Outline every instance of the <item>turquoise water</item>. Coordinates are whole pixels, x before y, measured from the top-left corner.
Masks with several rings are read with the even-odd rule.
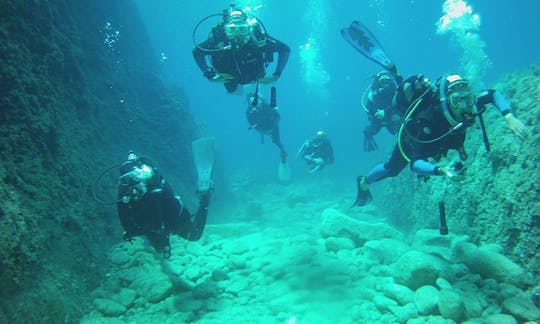
[[[456,44],[451,33],[437,34],[437,23],[443,15],[443,1],[285,1],[270,1],[237,1],[238,6],[249,6],[264,23],[270,34],[289,45],[292,50],[289,61],[277,85],[278,101],[282,115],[281,125],[283,142],[290,154],[294,154],[303,141],[320,128],[326,129],[335,146],[337,167],[328,171],[343,177],[370,168],[374,162],[386,158],[393,145],[392,137],[384,137],[384,130],[379,137],[380,150],[366,157],[362,151],[362,130],[367,120],[359,105],[361,94],[372,75],[380,70],[378,66],[353,50],[340,36],[339,30],[349,25],[352,20],[361,20],[370,28],[404,76],[422,73],[433,79],[445,73],[457,71],[463,73],[462,57],[471,44]],[[191,110],[199,122],[207,124],[208,128],[218,138],[218,145],[227,157],[223,162],[226,168],[237,169],[258,168],[252,171],[273,169],[278,157],[277,150],[269,143],[262,146],[258,135],[246,129],[243,98],[227,95],[220,84],[211,84],[202,76],[191,55],[193,27],[204,17],[213,13],[220,13],[231,1],[212,1],[182,2],[165,0],[157,2],[137,1],[157,56],[164,52],[168,58],[163,67],[167,75],[185,89],[189,99]],[[488,87],[506,73],[524,68],[540,59],[540,29],[537,25],[536,17],[540,4],[532,0],[515,2],[497,0],[493,1],[467,1],[474,15],[480,15],[480,24],[477,30],[472,31],[484,45],[483,49],[491,65],[485,67],[483,80]],[[306,57],[305,45],[312,42],[317,54],[314,58]],[[198,35],[199,39],[206,36],[208,28]],[[310,64],[321,69],[306,69]],[[310,72],[311,83],[304,80]],[[466,30],[471,26],[463,26],[461,30]],[[465,56],[472,58],[469,50]]]
[[[201,241],[193,243],[172,237],[172,259],[164,260],[138,238],[134,244],[120,243],[110,251],[111,271],[101,287],[93,292],[95,311],[82,322],[107,322],[110,317],[135,322],[265,323],[409,323],[455,323],[474,318],[494,323],[540,318],[540,312],[530,301],[523,269],[508,258],[501,246],[464,235],[490,225],[491,236],[505,219],[491,210],[505,209],[470,194],[467,201],[447,200],[452,227],[451,235],[442,237],[437,230],[436,200],[476,190],[471,180],[464,189],[434,178],[421,189],[417,182],[404,188],[406,198],[415,190],[424,198],[405,202],[401,213],[391,220],[381,216],[389,204],[403,203],[399,196],[393,201],[380,200],[362,209],[348,209],[354,195],[354,177],[367,171],[377,163],[385,161],[396,140],[384,132],[378,135],[379,151],[369,154],[362,152],[362,131],[367,121],[359,103],[362,92],[380,67],[354,51],[341,37],[338,31],[357,18],[370,27],[404,77],[421,72],[433,80],[444,73],[460,72],[490,87],[506,74],[528,67],[540,59],[540,31],[535,24],[535,12],[540,6],[533,1],[521,1],[519,6],[503,1],[336,1],[238,1],[264,22],[269,34],[291,46],[291,57],[277,85],[283,143],[289,153],[293,181],[287,186],[275,181],[279,152],[267,138],[262,145],[259,134],[247,129],[244,96],[228,95],[221,84],[212,84],[202,76],[191,55],[193,28],[202,18],[226,8],[230,2],[203,1],[195,2],[162,1],[155,3],[140,0],[138,4],[157,57],[167,79],[184,89],[192,114],[216,140],[218,155],[216,163],[216,185],[210,208],[209,224]],[[306,173],[303,161],[293,159],[298,147],[318,129],[325,129],[333,143],[336,163],[316,176]],[[425,228],[405,233],[391,226],[407,218],[418,223],[425,221]],[[482,183],[494,184],[481,163],[486,163],[481,152],[472,170],[482,170]],[[513,186],[506,173],[496,188],[508,200],[504,188]],[[195,34],[195,39],[205,38],[205,30]],[[387,189],[372,189],[378,197]],[[499,195],[495,188],[486,197]],[[262,87],[263,94],[269,95],[269,87]],[[472,227],[465,223],[480,218]],[[519,314],[521,305],[529,312]]]

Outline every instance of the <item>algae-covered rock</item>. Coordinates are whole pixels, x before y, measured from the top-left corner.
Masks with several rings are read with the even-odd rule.
[[[442,289],[439,294],[438,308],[440,313],[444,318],[451,319],[457,322],[461,322],[464,316],[464,305],[460,294],[456,290],[450,289]]]
[[[354,243],[351,239],[344,237],[328,237],[325,241],[325,246],[327,251],[336,252],[337,252],[341,250],[349,250],[354,249],[355,245]]]
[[[482,314],[484,308],[487,304],[487,302],[484,295],[477,291],[468,291],[462,294],[465,314],[466,318],[480,318]]]
[[[446,265],[444,261],[434,256],[416,251],[409,251],[397,260],[392,266],[394,277],[397,283],[402,284],[414,290],[424,285],[434,285],[437,279]]]
[[[215,282],[223,281],[229,279],[229,274],[228,276],[227,272],[222,269],[215,269],[214,271],[213,269],[211,276],[212,280],[217,281]]]
[[[133,260],[133,257],[125,250],[120,248],[116,248],[111,251],[109,258],[109,259],[113,265],[117,266],[121,266]]]
[[[227,241],[223,243],[222,248],[223,253],[227,255],[241,255],[249,251],[249,246],[244,242],[237,240],[233,241]]]
[[[494,314],[485,318],[484,321],[485,324],[517,324],[518,322],[515,318],[510,315],[506,314]]]
[[[388,238],[402,239],[403,234],[385,223],[373,223],[360,221],[353,219],[333,208],[327,208],[322,212],[321,233],[324,238],[331,237],[345,237],[350,239],[354,242],[356,247],[361,246],[368,240]]]
[[[382,295],[377,295],[373,298],[373,302],[379,311],[384,312],[390,310],[390,307],[397,306],[398,306],[398,303],[394,300],[386,296]]]
[[[451,283],[446,280],[447,279],[442,278],[438,278],[436,281],[436,285],[442,290],[443,289],[451,289],[452,287]]]
[[[131,284],[130,288],[138,292],[139,295],[150,303],[157,303],[168,297],[173,292],[173,286],[171,280],[162,272],[156,267],[141,267],[137,270],[139,271],[137,278]]]
[[[120,316],[126,312],[126,307],[123,305],[117,302],[110,299],[100,298],[98,298],[94,300],[94,304],[97,309],[105,316],[112,317]]]
[[[415,305],[412,303],[411,303],[401,306],[389,306],[390,311],[394,314],[399,323],[405,323],[410,319],[412,319],[418,316],[418,312]]]
[[[415,232],[414,240],[412,244],[412,247],[418,250],[429,254],[433,254],[438,256],[450,262],[452,255],[452,247],[456,245],[459,242],[467,241],[469,237],[465,236],[459,236],[451,233],[447,235],[441,235],[438,230],[426,229],[421,229]]]
[[[427,285],[429,286],[423,286],[415,291],[415,299],[414,303],[417,309],[419,314],[425,315],[434,314],[437,312],[437,306],[439,299],[439,291],[435,287]]]
[[[522,284],[524,279],[524,272],[521,267],[505,256],[489,249],[478,247],[470,243],[457,243],[454,253],[473,271],[479,274],[484,278],[492,278],[499,282],[503,282],[515,284]]]
[[[413,302],[415,298],[415,293],[409,288],[405,286],[392,282],[388,282],[383,284],[379,286],[379,289],[387,296],[395,300],[402,306],[409,304]]]
[[[131,289],[126,288],[122,288],[117,294],[112,296],[111,299],[119,303],[127,308],[131,306],[137,295],[137,292]]]
[[[393,239],[387,238],[389,239],[384,239],[367,241],[364,245],[366,247],[383,263],[390,264],[394,262],[411,249],[407,244],[401,241]]]
[[[506,299],[503,303],[503,308],[505,311],[521,321],[534,321],[540,319],[540,311],[538,307],[528,298],[522,294]]]

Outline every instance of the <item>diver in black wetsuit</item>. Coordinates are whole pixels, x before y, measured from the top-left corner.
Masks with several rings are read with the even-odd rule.
[[[397,91],[397,85],[393,76],[388,71],[383,71],[376,74],[372,83],[364,92],[361,104],[368,116],[370,123],[364,130],[364,151],[370,152],[377,149],[377,145],[375,141],[374,136],[379,132],[381,128],[386,127],[389,133],[396,134],[402,122],[402,112],[397,109],[393,103],[394,97]]]
[[[366,176],[357,176],[357,198],[354,205],[362,206],[368,203],[372,198],[369,189],[370,184],[398,175],[409,162],[412,171],[423,176],[446,176],[450,178],[456,177],[461,172],[462,163],[458,162],[451,166],[441,166],[428,162],[429,158],[439,159],[451,149],[458,150],[461,160],[465,160],[467,156],[463,146],[467,128],[475,123],[475,117],[480,117],[486,105],[493,104],[505,118],[509,127],[521,140],[528,136],[528,132],[524,125],[512,114],[510,105],[500,93],[492,89],[485,90],[477,95],[473,93],[467,80],[458,75],[451,75],[443,77],[437,82],[433,84],[428,82],[423,76],[419,75],[407,79],[398,90],[397,104],[408,108],[398,136],[398,143],[393,150],[390,160],[386,163],[378,165]]]
[[[229,93],[235,92],[239,84],[248,84],[258,81],[264,84],[272,83],[278,80],[288,60],[290,49],[286,44],[268,35],[260,22],[254,17],[249,16],[241,10],[232,7],[224,11],[223,20],[213,28],[207,40],[197,45],[193,50],[193,55],[197,64],[205,77],[211,81],[224,82],[225,87]],[[266,67],[274,60],[274,53],[278,53],[278,62],[274,73],[270,76],[266,77]]]
[[[123,236],[125,240],[131,241],[134,236],[144,235],[157,250],[163,252],[166,258],[170,256],[169,234],[173,233],[191,241],[197,241],[201,236],[205,227],[209,202],[210,190],[199,192],[200,202],[197,212],[194,216],[185,208],[179,197],[175,195],[172,189],[149,159],[137,156],[130,151],[127,161],[122,164],[120,168],[121,175],[119,179],[117,195],[118,199],[117,206],[119,219],[125,231]]]
[[[281,163],[287,163],[287,154],[280,138],[279,122],[280,118],[278,107],[273,107],[257,92],[247,95],[248,107],[247,105],[246,115],[249,125],[249,129],[255,129],[262,135],[268,135],[271,137],[272,141],[280,150],[280,159]]]
[[[333,149],[329,139],[325,131],[319,130],[314,138],[305,142],[301,147],[298,152],[297,156],[301,156],[311,168],[309,171],[310,173],[321,170],[327,165],[334,163]]]

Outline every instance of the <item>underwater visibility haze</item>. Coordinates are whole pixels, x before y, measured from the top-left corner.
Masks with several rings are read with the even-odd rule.
[[[194,60],[193,48],[206,39],[232,1],[126,0],[90,0],[1,1],[0,21],[0,133],[0,323],[534,323],[540,319],[540,50],[537,1],[423,0],[297,0],[236,0],[233,6],[263,24],[264,31],[290,48],[290,56],[277,82],[247,84],[230,94],[220,82],[209,82]],[[481,111],[482,121],[473,117],[464,146],[468,159],[452,150],[432,163],[465,166],[461,177],[419,176],[407,167],[397,176],[369,186],[371,202],[351,207],[363,188],[360,179],[391,156],[401,132],[382,129],[375,136],[377,150],[364,151],[364,129],[371,121],[362,107],[364,93],[384,67],[354,48],[340,32],[357,20],[373,34],[384,53],[404,79],[421,74],[433,83],[441,76],[463,74],[475,92],[493,88],[505,97],[514,116],[524,127],[523,139],[515,136],[494,104]],[[138,176],[152,178],[156,169],[174,192],[180,212],[193,212],[195,219],[210,200],[201,238],[166,233],[169,249],[162,253],[154,239],[139,234],[137,226],[125,234],[126,221],[118,216],[117,207],[148,193],[143,180],[128,188],[126,195],[118,194],[133,152],[149,159],[137,169]],[[261,134],[246,114],[257,87],[261,99],[279,112],[279,131],[287,161],[270,136]],[[314,167],[304,158],[307,139],[328,137],[333,149],[333,163]],[[276,54],[266,68],[266,77],[275,71],[278,59]],[[200,169],[203,154],[212,155],[205,170]],[[197,145],[211,138],[212,150]],[[205,176],[204,192],[210,194],[201,198],[201,181]],[[158,204],[148,218],[162,211]],[[411,112],[398,125],[405,125]]]

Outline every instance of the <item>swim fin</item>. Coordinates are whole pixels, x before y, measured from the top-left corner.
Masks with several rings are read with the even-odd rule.
[[[208,191],[212,186],[212,175],[213,167],[215,156],[215,150],[214,139],[210,137],[202,138],[192,142],[192,148],[194,161],[198,175],[198,191],[203,192]]]
[[[283,182],[287,182],[290,181],[290,170],[289,166],[287,162],[283,163],[282,161],[279,162],[278,171],[278,176],[279,180]]]
[[[388,57],[375,37],[367,27],[362,23],[358,21],[353,21],[349,27],[341,29],[341,35],[350,45],[363,55],[388,70],[395,75],[397,72],[395,65]]]
[[[365,177],[360,176],[358,177],[357,178],[357,196],[355,201],[351,207],[358,206],[363,206],[372,201],[372,197],[371,193],[368,188],[364,188],[365,178]]]

